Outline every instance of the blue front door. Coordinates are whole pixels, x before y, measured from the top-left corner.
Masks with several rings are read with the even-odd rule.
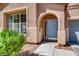
[[[57,33],[58,27],[58,23],[56,19],[49,19],[47,22],[47,36],[49,41],[50,39],[53,40],[58,40],[56,39],[57,37]]]

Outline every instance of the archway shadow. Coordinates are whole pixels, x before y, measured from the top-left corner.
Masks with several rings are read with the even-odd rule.
[[[30,56],[31,55],[29,51],[25,51],[18,53],[17,56]]]

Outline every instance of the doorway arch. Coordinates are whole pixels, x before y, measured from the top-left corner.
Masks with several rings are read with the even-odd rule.
[[[56,18],[57,24],[57,29],[56,33],[57,31],[56,36],[57,36],[56,39],[58,38],[58,31],[60,28],[60,22],[59,24],[60,19],[58,14],[57,13],[49,12],[46,12],[42,13],[39,17],[38,21],[39,33],[39,41],[40,39],[43,40],[41,39],[46,38],[46,34],[47,36],[45,29],[46,29],[45,26],[46,21],[49,19],[55,20]]]

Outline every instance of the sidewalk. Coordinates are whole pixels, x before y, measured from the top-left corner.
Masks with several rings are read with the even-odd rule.
[[[53,56],[75,56],[77,55],[73,52],[75,51],[70,50],[66,50],[60,49],[55,48]]]
[[[59,49],[55,48],[56,43],[50,42],[49,43],[45,43],[40,45],[33,53],[37,55],[52,56],[76,56],[76,55],[73,50],[61,49]]]

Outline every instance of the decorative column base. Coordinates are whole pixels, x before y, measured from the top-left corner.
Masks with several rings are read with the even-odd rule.
[[[29,27],[28,30],[27,37],[26,38],[26,42],[33,43],[38,43],[39,39],[38,41],[38,36],[37,31],[38,31],[37,27]]]
[[[58,46],[65,46],[66,44],[66,31],[58,31]]]

